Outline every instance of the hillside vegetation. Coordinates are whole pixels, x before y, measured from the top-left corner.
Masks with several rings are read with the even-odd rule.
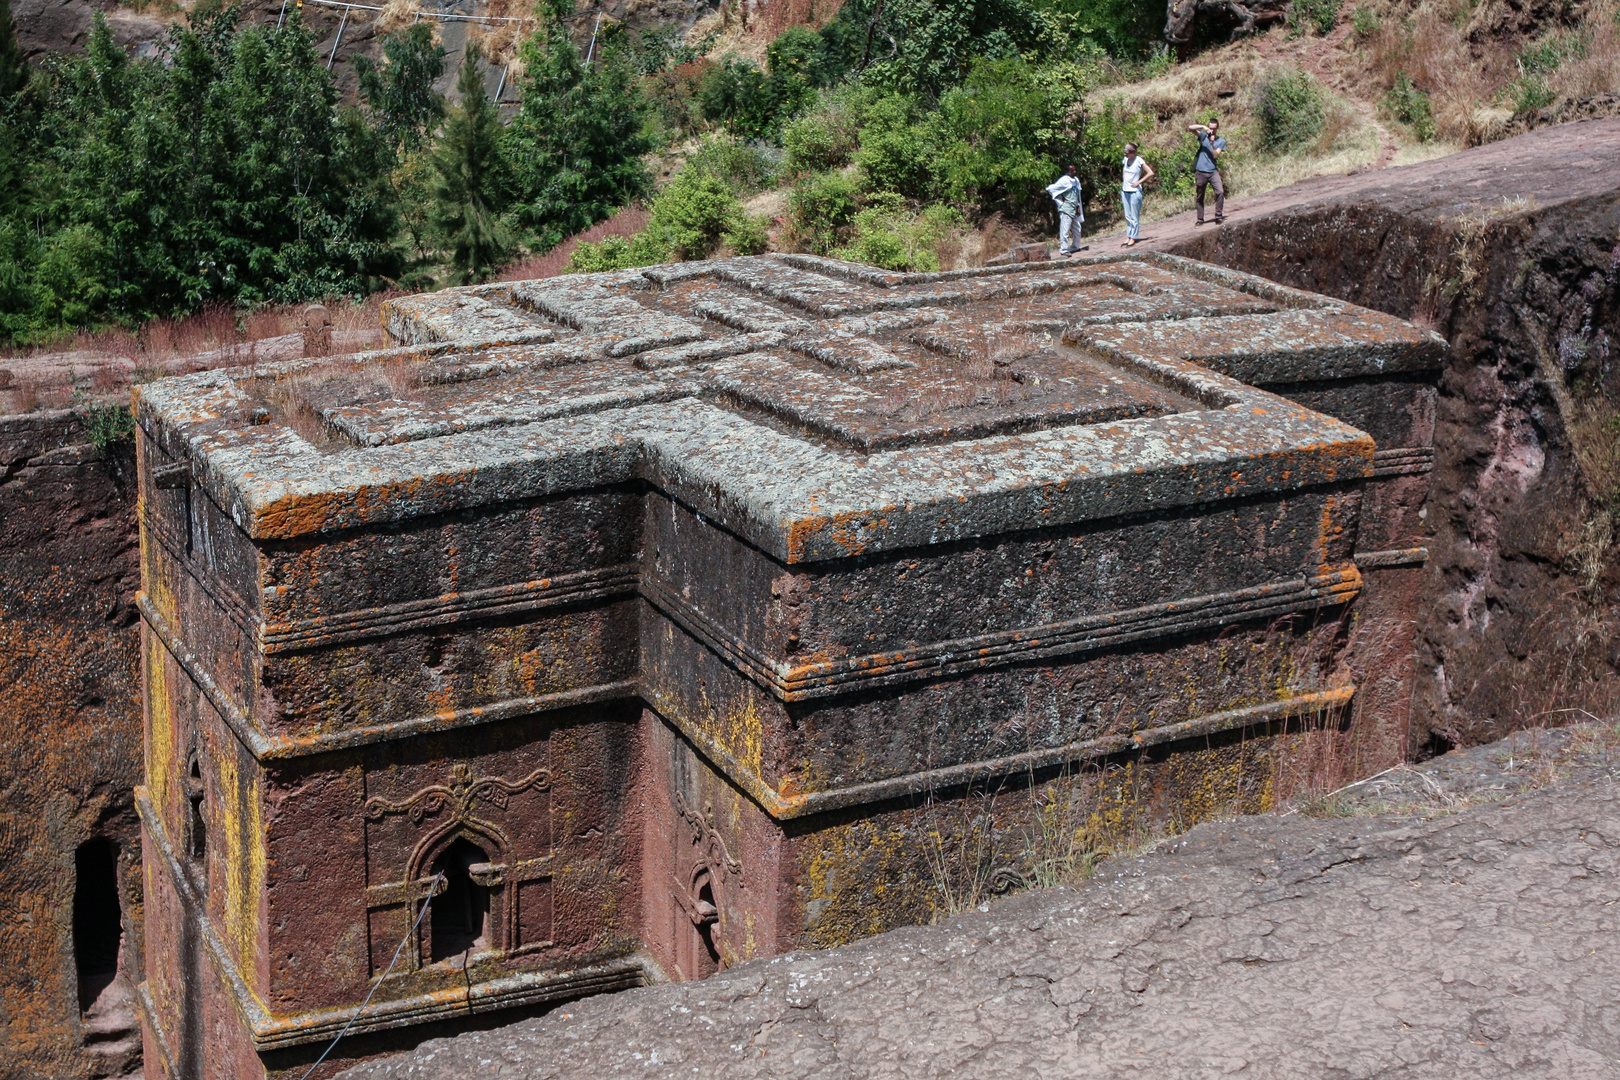
[[[394,0],[382,14],[380,61],[354,60],[359,100],[347,102],[294,8],[282,24],[248,25],[238,9],[207,0],[177,10],[165,41],[139,58],[118,49],[99,15],[87,51],[24,66],[0,0],[0,335],[15,345],[44,344],[80,329],[139,327],[207,307],[248,314],[269,305],[533,274],[602,269],[769,249],[815,251],[906,270],[972,264],[1051,224],[1045,188],[1067,161],[1079,165],[1087,194],[1088,236],[1117,216],[1117,165],[1123,141],[1138,140],[1160,175],[1147,214],[1174,214],[1190,205],[1193,143],[1186,124],[1221,114],[1232,148],[1224,164],[1230,193],[1254,193],[1316,173],[1386,165],[1489,140],[1620,88],[1620,32],[1614,0],[1512,8],[1500,0],[1295,0],[1282,24],[1236,41],[1209,15],[1180,57],[1160,41],[1165,9],[1154,0],[767,0],[763,5],[729,0],[685,33],[581,18],[573,0],[538,0],[532,24],[507,24],[475,41],[448,103],[433,87],[446,73],[446,47],[407,0]],[[492,104],[480,49],[519,91],[516,108]],[[489,12],[530,14],[523,0],[492,0]]]

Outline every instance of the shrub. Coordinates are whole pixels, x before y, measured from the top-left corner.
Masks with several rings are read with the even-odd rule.
[[[1061,79],[1016,57],[976,62],[964,84],[943,94],[933,120],[939,149],[937,167],[944,195],[955,202],[977,205],[987,210],[1010,210],[1022,218],[1044,211],[1048,199],[1043,189],[1059,172],[1063,141],[1059,136],[1070,99]]]
[[[1122,97],[1109,97],[1087,107],[1080,147],[1080,161],[1076,163],[1084,192],[1094,200],[1105,192],[1110,208],[1117,199],[1123,145],[1127,142],[1142,144],[1153,129],[1155,118],[1151,113],[1129,111]],[[1161,163],[1156,154],[1144,147],[1144,155],[1161,175],[1161,185],[1171,182],[1175,166],[1172,162]],[[1184,169],[1190,177],[1192,159],[1188,156]]]
[[[1393,118],[1409,127],[1418,141],[1426,141],[1434,137],[1435,131],[1431,101],[1428,94],[1411,83],[1405,73],[1397,73],[1394,84],[1385,97],[1385,107]]]
[[[591,273],[627,269],[658,264],[669,260],[671,254],[650,231],[643,231],[630,240],[620,236],[608,236],[598,243],[580,241],[562,273]]]
[[[794,245],[822,254],[832,249],[856,212],[856,186],[850,178],[838,172],[828,172],[802,178],[791,191],[788,198],[789,236]]]
[[[891,270],[932,272],[940,269],[937,245],[950,229],[963,227],[963,219],[953,208],[941,205],[931,205],[914,214],[906,211],[902,199],[890,196],[856,213],[853,222],[853,236],[849,244],[835,253],[838,257]]]
[[[679,174],[652,204],[648,230],[677,259],[706,258],[714,252],[741,212],[736,195],[725,181],[703,170],[686,169]]]
[[[1519,74],[1510,86],[1515,112],[1524,112],[1542,108],[1557,100],[1559,94],[1549,85],[1548,77],[1569,61],[1576,61],[1585,57],[1590,43],[1587,36],[1578,32],[1564,31],[1549,34],[1520,51],[1516,58],[1516,64]]]
[[[734,219],[730,227],[723,237],[725,243],[736,255],[757,255],[769,249],[768,218],[739,212]]]
[[[919,102],[909,96],[894,94],[880,98],[866,109],[859,132],[860,147],[855,156],[867,191],[896,192],[911,198],[926,199],[932,193],[939,153],[935,138]]]
[[[1288,68],[1265,77],[1256,88],[1253,110],[1261,125],[1260,146],[1263,150],[1278,152],[1302,145],[1316,138],[1321,132],[1325,115],[1324,98],[1320,87],[1307,74]]]
[[[645,77],[642,81],[644,91],[659,125],[664,129],[665,143],[675,141],[675,136],[695,134],[704,128],[705,119],[698,93],[706,74],[717,66],[713,60],[699,59]]]
[[[80,410],[80,415],[91,443],[100,452],[105,453],[111,446],[134,440],[135,423],[131,407],[122,404],[99,405],[86,403]]]
[[[1337,23],[1343,0],[1293,0],[1285,19],[1290,31],[1291,36],[1300,36],[1306,27],[1314,28],[1319,35],[1328,35]]]
[[[1363,40],[1369,38],[1376,33],[1381,24],[1380,18],[1374,9],[1365,5],[1358,5],[1354,10],[1352,17],[1352,26],[1353,32],[1357,39]]]
[[[766,71],[747,61],[729,55],[722,63],[706,72],[696,92],[705,116],[744,138],[776,140],[780,135],[783,124],[813,101],[816,87],[827,85],[831,77],[821,36],[800,26],[783,31],[766,49]]]
[[[858,144],[855,130],[848,116],[841,110],[828,107],[805,113],[784,127],[782,138],[785,152],[784,166],[791,173],[812,173],[840,167],[848,163]]]
[[[724,182],[733,193],[740,196],[751,194],[770,186],[774,179],[776,168],[775,156],[756,144],[743,143],[727,137],[710,137],[703,140],[697,149],[687,158],[684,171],[705,173]]]

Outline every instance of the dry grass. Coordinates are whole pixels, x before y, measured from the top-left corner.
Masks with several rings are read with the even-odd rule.
[[[1480,110],[1491,103],[1512,72],[1508,48],[1494,45],[1476,46],[1469,36],[1472,29],[1467,0],[1422,0],[1412,9],[1393,3],[1382,10],[1379,27],[1366,41],[1366,70],[1374,82],[1368,89],[1376,94],[1390,89],[1402,73],[1432,101],[1436,137],[1446,142],[1474,145],[1481,141],[1489,122]]]
[[[420,358],[397,358],[378,366],[377,372],[393,397],[403,401],[419,399],[423,373],[426,367],[426,361]]]
[[[812,29],[818,29],[830,22],[836,16],[843,5],[844,0],[762,0],[755,9],[749,24],[762,28],[759,32],[772,39],[789,27],[806,26]]]
[[[976,260],[967,265],[983,265],[987,260],[1003,254],[1017,246],[1031,241],[1032,237],[1027,231],[1006,221],[998,211],[985,220],[977,231],[978,238]],[[949,266],[953,269],[966,268],[954,265],[956,260],[947,263],[942,250],[941,266]]]
[[[0,391],[0,401],[5,402],[0,407],[0,414],[9,415],[35,412],[46,405],[39,386],[34,380],[11,380],[6,387]]]
[[[317,397],[316,391],[322,380],[319,374],[302,371],[278,377],[268,390],[266,397],[279,414],[281,422],[310,443],[318,444],[326,438],[327,430],[315,404]]]
[[[647,226],[648,214],[645,208],[638,206],[629,206],[620,209],[607,219],[567,239],[546,254],[528,258],[507,267],[496,277],[498,281],[524,280],[553,277],[561,274],[581,242],[599,243],[610,236],[619,236],[627,239],[642,231]]]
[[[1500,137],[1513,113],[1515,82],[1525,75],[1520,56],[1532,43],[1523,14],[1499,2],[1473,4],[1466,0],[1419,0],[1415,3],[1397,2],[1371,5],[1380,18],[1379,28],[1365,41],[1365,72],[1370,79],[1369,96],[1388,90],[1402,73],[1430,97],[1438,140],[1463,145],[1476,145]],[[1617,0],[1600,0],[1582,7],[1568,29],[1550,23],[1541,27],[1541,38],[1570,34],[1581,41],[1580,49],[1541,77],[1556,101],[1569,101],[1620,91],[1620,27],[1616,24]]]
[[[1181,153],[1189,144],[1185,129],[1217,112],[1233,149],[1222,167],[1229,197],[1255,195],[1320,175],[1346,172],[1376,163],[1387,133],[1372,119],[1371,110],[1322,79],[1327,98],[1323,130],[1309,145],[1280,155],[1254,153],[1260,123],[1252,111],[1253,89],[1268,73],[1292,66],[1308,72],[1322,65],[1317,56],[1324,49],[1338,49],[1318,39],[1291,41],[1280,28],[1265,37],[1228,45],[1173,68],[1162,76],[1133,84],[1109,86],[1092,94],[1087,104],[1094,109],[1110,98],[1118,99],[1126,111],[1152,116],[1155,126],[1144,142],[1150,156],[1162,163],[1166,153]],[[1172,193],[1162,188],[1150,191],[1143,208],[1144,224],[1175,215],[1192,208],[1191,192]],[[1091,229],[1105,229],[1121,215],[1114,201],[1099,202]]]
[[[540,23],[534,18],[535,6],[523,0],[486,0],[478,13],[495,18],[522,20],[517,22],[469,22],[468,27],[468,41],[476,46],[486,62],[493,67],[509,67],[506,78],[508,87],[523,76],[524,70],[518,50],[524,38],[534,33]],[[511,100],[510,91],[503,90],[502,97]]]
[[[982,906],[993,898],[1033,887],[1047,888],[1076,883],[1092,876],[1105,853],[1094,841],[1098,797],[1106,778],[1101,768],[1064,768],[1054,777],[1042,780],[1032,773],[1019,780],[972,788],[963,798],[941,799],[931,792],[924,807],[924,859],[934,887],[933,914],[936,921]],[[1117,846],[1108,854],[1121,854]]]
[[[1620,92],[1620,12],[1614,0],[1587,6],[1579,27],[1586,40],[1582,55],[1564,61],[1548,79],[1549,87],[1563,98],[1576,100],[1606,93]]]
[[[77,331],[29,348],[11,350],[5,358],[26,359],[51,354],[70,354],[91,359],[101,357],[122,359],[151,364],[224,351],[232,354],[219,358],[219,362],[236,362],[245,355],[244,347],[252,343],[304,332],[304,304],[267,307],[243,313],[222,305],[208,305],[190,315],[173,319],[154,319],[133,332],[117,330]],[[381,326],[380,309],[382,302],[401,293],[390,290],[356,302],[334,301],[327,304],[334,331],[376,330]]]

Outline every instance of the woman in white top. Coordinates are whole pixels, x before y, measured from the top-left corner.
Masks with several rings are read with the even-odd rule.
[[[1127,237],[1122,246],[1126,247],[1133,246],[1138,242],[1140,215],[1143,198],[1143,186],[1155,176],[1154,170],[1138,153],[1138,146],[1134,143],[1126,143],[1123,161],[1122,188],[1122,199],[1127,228]]]

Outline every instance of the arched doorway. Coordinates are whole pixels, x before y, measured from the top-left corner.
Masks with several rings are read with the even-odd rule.
[[[97,837],[79,846],[75,856],[76,878],[73,909],[73,939],[78,981],[79,1005],[81,1012],[87,1011],[117,975],[123,936],[122,914],[117,881],[117,853],[111,842]]]
[[[430,873],[444,875],[445,886],[430,902],[428,962],[435,963],[491,948],[490,889],[474,880],[469,867],[489,862],[488,853],[462,835],[452,842],[433,862]]]

